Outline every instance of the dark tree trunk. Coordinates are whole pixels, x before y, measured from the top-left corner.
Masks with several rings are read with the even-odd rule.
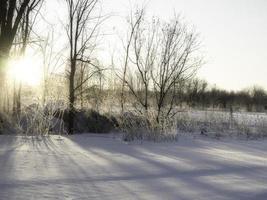
[[[75,98],[75,87],[74,83],[75,73],[76,65],[75,58],[72,62],[71,60],[71,69],[69,77],[69,105],[68,122],[68,132],[69,134],[73,134],[74,132],[74,124],[75,110],[74,106]]]
[[[0,91],[1,89],[0,98],[0,103],[3,102],[4,96],[3,91],[5,83],[6,76],[5,74],[7,61],[9,56],[12,45],[20,23],[23,16],[26,10],[26,9],[30,2],[30,0],[16,1],[18,0],[1,0],[0,3]]]
[[[10,49],[9,47],[5,47],[5,49],[3,44],[2,46],[0,42],[0,92],[0,106],[2,110],[5,106],[6,107],[5,101],[6,95],[5,85],[6,81],[6,70],[8,58],[9,53]]]

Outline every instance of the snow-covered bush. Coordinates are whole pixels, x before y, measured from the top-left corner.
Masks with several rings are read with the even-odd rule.
[[[61,111],[55,108],[57,107],[49,106],[43,106],[39,104],[32,104],[23,108],[20,115],[16,117],[15,121],[17,121],[17,124],[19,132],[24,134],[27,135],[47,135],[51,133],[56,134],[61,134],[65,133],[64,123],[61,116],[64,114],[59,112]]]
[[[174,121],[170,119],[160,119],[160,122],[156,122],[156,118],[152,111],[150,112],[145,115],[140,114],[136,114],[132,112],[126,112],[128,113],[124,113],[121,117],[120,124],[120,129],[122,130],[123,134],[123,138],[121,138],[125,141],[142,140],[150,140],[159,142],[160,141],[172,141],[177,140],[177,132],[175,120]]]

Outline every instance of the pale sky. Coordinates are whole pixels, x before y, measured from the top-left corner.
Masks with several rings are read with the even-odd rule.
[[[147,12],[163,19],[167,19],[173,16],[174,13],[181,13],[184,19],[190,24],[195,26],[196,30],[200,33],[200,37],[203,46],[202,49],[205,53],[205,58],[206,64],[199,70],[198,77],[206,79],[211,84],[216,84],[218,87],[230,90],[239,90],[250,86],[257,85],[261,86],[267,89],[267,0],[152,0],[146,1],[146,8]],[[109,21],[110,27],[118,25],[118,21],[128,14],[131,6],[137,4],[142,5],[143,0],[102,0],[104,12],[111,12],[121,17],[112,17]],[[53,4],[54,0],[47,0]]]

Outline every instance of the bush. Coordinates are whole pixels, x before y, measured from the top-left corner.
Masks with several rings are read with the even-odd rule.
[[[144,134],[150,131],[150,124],[148,120],[142,116],[139,116],[134,114],[130,112],[125,112],[121,117],[120,123],[120,127],[123,133],[123,140],[126,141],[132,141],[136,139],[138,140],[142,140],[144,138]]]
[[[0,114],[0,134],[13,134],[17,132],[17,130],[16,123],[15,125],[12,121],[12,118],[5,114],[1,113]]]
[[[47,135],[51,133],[63,133],[65,132],[64,127],[64,123],[62,119],[61,118],[63,117],[60,117],[55,114],[56,112],[53,108],[43,107],[37,104],[31,104],[23,109],[20,115],[16,117],[15,121],[17,122],[18,130],[19,133],[22,133],[28,135]]]
[[[74,125],[74,131],[80,133],[88,132],[93,133],[108,133],[115,129],[118,125],[118,123],[115,117],[113,116],[109,116],[103,115],[93,110],[87,110],[81,109],[83,110],[76,110],[75,112]],[[65,123],[65,127],[67,127],[68,123],[68,112],[69,111],[65,110],[63,111],[59,111],[55,112],[55,116],[57,117],[61,117]],[[64,113],[61,115],[57,114],[59,113]]]
[[[3,129],[4,121],[2,117],[2,115],[0,115],[0,134],[3,134]]]
[[[120,123],[120,127],[123,133],[123,138],[121,138],[125,141],[142,140],[163,141],[172,141],[177,140],[177,136],[176,127],[170,120],[160,120],[163,122],[159,124],[160,123],[156,123],[155,116],[151,113],[146,116],[142,115],[137,115],[131,112],[126,112],[128,113],[124,113],[121,117]]]
[[[115,117],[110,118],[97,112],[93,110],[88,110],[90,111],[85,112],[86,130],[86,132],[99,133],[107,133],[112,131],[116,126],[117,122],[115,118]],[[76,121],[77,121],[76,125],[79,125],[79,122],[78,122],[81,118],[76,113]]]

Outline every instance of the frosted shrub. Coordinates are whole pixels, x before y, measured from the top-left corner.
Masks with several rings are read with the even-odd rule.
[[[125,141],[142,140],[162,141],[172,141],[177,140],[177,136],[176,125],[175,121],[171,121],[170,119],[166,120],[167,119],[161,119],[159,124],[156,120],[155,115],[151,112],[145,116],[140,114],[138,115],[131,112],[128,112],[123,114],[120,121],[120,127],[123,133],[123,140]]]
[[[50,105],[42,106],[39,104],[31,104],[23,109],[21,113],[17,118],[17,125],[20,133],[22,133],[26,135],[47,135],[51,133],[58,134],[60,134],[65,133],[64,124],[63,120],[62,119],[63,113],[59,113],[59,109],[57,109],[54,105]]]

